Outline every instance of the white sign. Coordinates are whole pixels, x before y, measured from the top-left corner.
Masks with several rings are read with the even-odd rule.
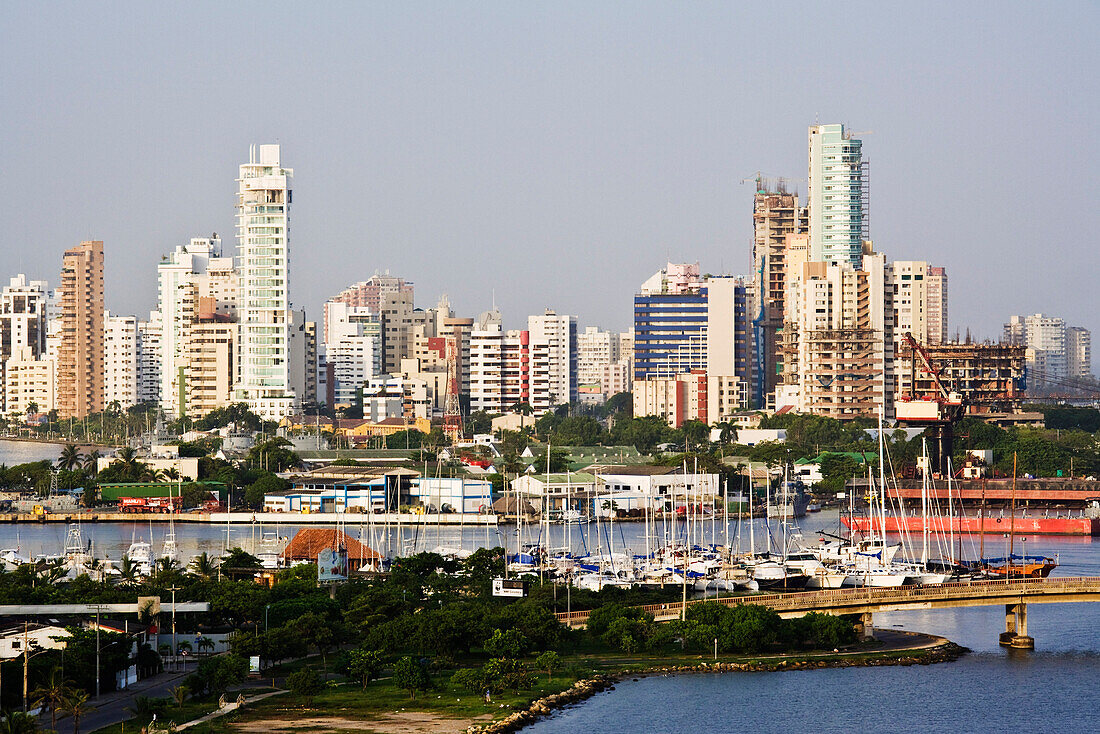
[[[494,596],[523,598],[526,594],[526,585],[524,581],[513,579],[493,578],[492,592]]]

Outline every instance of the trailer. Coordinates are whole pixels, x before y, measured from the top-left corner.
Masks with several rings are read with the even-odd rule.
[[[118,502],[118,508],[120,512],[129,513],[152,513],[179,512],[182,508],[182,498],[178,497],[119,497]]]

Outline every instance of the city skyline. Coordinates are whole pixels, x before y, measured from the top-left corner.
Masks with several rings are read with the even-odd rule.
[[[298,169],[291,302],[317,320],[323,300],[380,270],[415,280],[421,307],[447,293],[458,314],[475,315],[497,302],[509,328],[549,307],[605,329],[625,330],[636,285],[666,262],[701,262],[704,271],[749,274],[751,243],[752,177],[756,170],[787,179],[806,198],[806,127],[815,123],[844,122],[859,135],[871,166],[870,217],[874,246],[892,259],[924,259],[946,267],[954,282],[950,330],[996,339],[1008,314],[1045,312],[1096,330],[1100,325],[1084,294],[1098,268],[1087,182],[1098,146],[1087,130],[1070,125],[1095,107],[1095,49],[1083,39],[1098,17],[1095,8],[1073,6],[1056,18],[1033,15],[1022,4],[991,18],[953,10],[957,26],[935,22],[947,6],[905,15],[861,5],[869,30],[855,62],[813,35],[803,51],[778,40],[765,61],[745,62],[763,42],[739,43],[755,22],[849,33],[814,8],[793,19],[719,7],[682,15],[659,3],[629,15],[610,6],[580,12],[426,8],[407,14],[357,9],[349,26],[370,27],[375,44],[367,50],[328,18],[281,7],[259,20],[214,7],[191,10],[175,26],[155,8],[134,14],[133,28],[150,30],[125,44],[111,43],[130,31],[95,19],[102,74],[117,76],[107,87],[64,60],[88,46],[60,47],[81,30],[79,7],[55,34],[29,33],[52,19],[19,6],[3,34],[12,90],[1,103],[13,142],[1,152],[7,236],[0,258],[3,272],[56,282],[56,255],[84,239],[105,241],[107,309],[141,316],[155,304],[157,261],[189,238],[233,231],[233,173],[251,143],[279,142],[288,166]],[[268,58],[244,28],[275,29],[299,20],[315,34],[285,53],[320,76],[257,74]],[[274,93],[282,105],[237,112],[219,72],[233,64],[257,78],[260,93]],[[876,57],[893,59],[923,43],[902,96],[892,90],[898,76],[863,64]],[[1079,91],[1070,101],[1038,82],[1056,66],[1062,83]],[[967,23],[980,18],[990,30],[957,45]],[[93,188],[66,174],[75,167],[96,171]],[[908,24],[908,38],[894,40],[886,16]],[[1076,217],[1045,217],[1052,196]],[[210,114],[180,114],[201,98],[211,101]],[[770,102],[767,114],[745,111],[752,98]],[[193,49],[200,26],[209,37],[207,54]],[[157,62],[148,70],[132,63],[143,51]],[[681,33],[673,44],[660,30],[662,20]],[[1048,256],[1054,242],[1074,268]],[[972,110],[957,109],[960,96],[979,100]],[[401,68],[405,87],[385,75]]]

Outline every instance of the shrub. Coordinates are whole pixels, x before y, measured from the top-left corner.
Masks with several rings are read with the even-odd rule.
[[[469,668],[456,671],[451,677],[450,682],[453,687],[462,690],[472,693],[481,693],[487,688],[483,669],[479,668]]]
[[[301,699],[305,707],[311,707],[315,696],[324,690],[325,685],[321,678],[312,668],[307,666],[289,675],[286,680],[287,685],[291,693]]]

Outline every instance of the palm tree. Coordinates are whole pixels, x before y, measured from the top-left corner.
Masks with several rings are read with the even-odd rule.
[[[170,467],[161,471],[165,480],[174,482],[179,481],[181,477],[180,473],[178,469],[174,467]]]
[[[177,705],[178,708],[182,708],[183,703],[189,698],[189,689],[184,685],[179,685],[169,689],[170,696]]]
[[[42,563],[37,567],[36,571],[38,578],[48,584],[52,584],[64,577],[67,573],[67,569],[64,564],[64,560],[60,559],[54,559]]]
[[[205,550],[204,552],[193,558],[188,567],[190,572],[204,580],[212,578],[216,571],[217,565]]]
[[[54,668],[50,673],[48,681],[31,693],[32,700],[36,706],[48,706],[51,714],[51,729],[56,731],[56,725],[57,713],[63,705],[66,698],[72,693],[72,689],[62,677],[60,668]]]
[[[79,727],[81,718],[95,709],[95,707],[89,704],[89,695],[86,691],[80,690],[75,690],[68,696],[64,700],[62,709],[69,714],[73,722],[73,734],[79,734]]]
[[[100,452],[97,450],[93,450],[84,455],[83,466],[85,471],[93,473],[97,470],[98,460],[101,456]]]
[[[119,570],[120,574],[119,578],[123,584],[128,586],[135,584],[137,580],[138,570],[136,565],[129,556],[124,554],[122,557]]]
[[[215,646],[213,640],[207,637],[203,636],[198,639],[196,643],[199,653],[208,652],[212,652]]]
[[[0,722],[0,734],[37,734],[39,731],[37,720],[33,715],[19,711],[9,711],[0,712],[2,719]]]
[[[58,462],[59,468],[70,471],[80,467],[84,458],[81,453],[79,447],[73,444],[66,444],[63,449]]]

